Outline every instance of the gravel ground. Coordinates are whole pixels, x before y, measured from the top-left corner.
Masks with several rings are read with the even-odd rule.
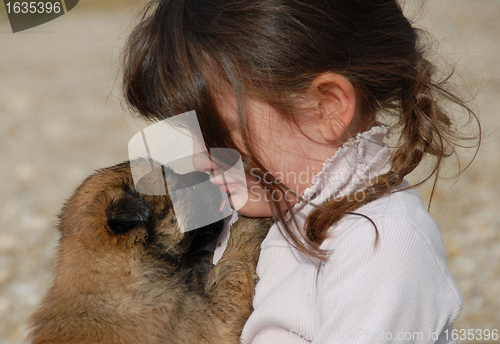
[[[4,11],[0,13],[0,176],[0,198],[2,206],[0,213],[0,343],[22,343],[25,336],[25,323],[48,287],[57,235],[55,228],[56,216],[64,201],[78,184],[95,169],[127,160],[127,141],[138,131],[141,124],[133,119],[120,107],[118,94],[117,63],[123,41],[130,27],[131,8],[110,6],[104,1],[97,1],[92,8],[77,7],[63,17],[28,31],[12,34]],[[457,329],[500,329],[500,215],[498,209],[500,202],[500,137],[498,130],[500,122],[495,115],[500,107],[500,23],[497,19],[500,9],[500,2],[496,0],[467,1],[463,0],[429,0],[424,11],[407,10],[415,17],[418,26],[427,28],[440,43],[438,48],[445,60],[457,65],[457,76],[454,81],[459,89],[475,98],[474,107],[479,112],[485,134],[480,152],[472,166],[457,180],[443,180],[430,209],[440,226],[447,250],[449,267],[464,297],[464,307],[455,325]],[[429,195],[429,189],[425,187],[419,190],[425,198]]]

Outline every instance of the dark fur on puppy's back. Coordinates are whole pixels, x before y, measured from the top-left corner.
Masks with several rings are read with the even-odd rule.
[[[252,310],[251,303],[255,281],[255,269],[261,241],[264,237],[270,224],[267,219],[259,221],[243,218],[233,226],[228,246],[220,262],[215,267],[210,267],[211,255],[198,249],[218,236],[222,228],[222,220],[204,228],[183,233],[179,229],[177,215],[189,222],[190,206],[204,202],[218,209],[221,200],[207,190],[205,200],[186,193],[181,195],[184,206],[178,214],[174,214],[170,197],[140,194],[135,188],[128,161],[97,172],[85,180],[65,205],[60,216],[60,238],[55,267],[53,284],[45,296],[38,311],[30,318],[31,331],[29,343],[73,343],[239,343],[239,335],[243,325]],[[179,176],[166,169],[163,173],[172,186],[185,187],[195,175]],[[153,178],[149,183],[165,183]]]

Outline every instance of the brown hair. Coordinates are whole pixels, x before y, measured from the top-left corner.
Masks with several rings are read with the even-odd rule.
[[[263,174],[267,171],[253,151],[243,104],[245,95],[252,95],[268,103],[284,117],[295,121],[297,105],[315,77],[326,72],[340,73],[353,84],[364,124],[369,128],[381,112],[391,117],[393,130],[400,133],[399,140],[392,154],[392,171],[378,177],[375,183],[355,197],[329,201],[315,208],[306,221],[304,238],[299,238],[284,219],[283,204],[289,208],[286,197],[272,203],[274,213],[298,250],[319,259],[327,257],[319,247],[328,234],[327,228],[363,205],[386,194],[418,166],[426,154],[436,157],[433,169],[422,183],[438,173],[443,158],[453,154],[458,139],[464,138],[457,132],[451,119],[438,104],[438,99],[445,98],[463,107],[475,117],[465,103],[444,88],[444,84],[433,81],[434,66],[424,57],[424,48],[419,40],[418,30],[410,24],[396,0],[171,0],[159,0],[149,3],[140,22],[129,36],[124,53],[124,77],[123,90],[126,100],[133,110],[146,119],[159,120],[195,109],[207,146],[237,148],[230,136],[225,134],[229,129],[221,118],[216,106],[217,90],[220,82],[233,88],[238,104],[239,124],[246,152],[241,155]],[[262,183],[269,193],[275,190],[286,192],[287,187],[271,176],[272,183]]]

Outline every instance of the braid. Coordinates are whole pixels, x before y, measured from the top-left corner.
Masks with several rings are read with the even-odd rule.
[[[330,200],[315,208],[311,213],[306,222],[306,228],[307,238],[316,249],[328,236],[327,229],[349,214],[365,216],[354,211],[368,203],[387,194],[397,186],[401,184],[405,176],[414,171],[427,153],[438,158],[433,170],[429,176],[418,184],[419,185],[438,173],[443,158],[452,154],[453,151],[447,153],[447,147],[451,147],[450,131],[451,119],[438,107],[435,97],[442,89],[431,82],[432,72],[432,64],[421,56],[412,69],[412,73],[405,78],[399,91],[399,120],[393,129],[399,129],[400,133],[397,146],[392,153],[391,162],[391,171],[377,177],[368,188],[345,197],[341,200]]]

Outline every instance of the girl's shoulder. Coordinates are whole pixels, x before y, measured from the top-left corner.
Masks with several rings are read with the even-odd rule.
[[[409,229],[411,227],[425,237],[438,235],[440,237],[439,231],[435,222],[429,213],[420,195],[415,190],[408,188],[409,184],[405,181],[398,190],[375,200],[357,209],[354,213],[347,216],[330,229],[334,234],[343,235],[353,231],[348,229],[353,227],[366,228],[370,227],[385,232],[396,230],[402,226]]]
[[[412,328],[417,324],[422,328],[432,328],[438,324],[439,330],[451,324],[457,317],[463,304],[462,296],[447,267],[445,247],[437,226],[418,193],[413,190],[405,190],[396,192],[371,202],[356,211],[361,215],[349,215],[331,229],[331,235],[322,243],[321,248],[329,251],[329,259],[318,267],[316,280],[317,300],[318,304],[329,304],[322,309],[320,317],[325,320],[335,307],[339,313],[346,312],[356,314],[353,310],[358,304],[363,310],[370,309],[371,313],[358,312],[353,321],[345,320],[353,328],[368,328],[372,325],[376,327],[382,323],[387,332],[397,333],[401,326],[400,314],[405,314],[403,328]],[[365,314],[377,315],[370,318],[364,317]]]
[[[392,193],[371,202],[357,210],[356,214],[348,215],[337,224],[330,229],[331,235],[322,243],[321,248],[332,252],[331,259],[341,259],[345,254],[375,255],[391,257],[398,257],[403,260],[418,259],[418,256],[426,255],[434,261],[441,270],[447,271],[445,246],[437,225],[429,213],[420,195],[412,189],[407,189]]]

